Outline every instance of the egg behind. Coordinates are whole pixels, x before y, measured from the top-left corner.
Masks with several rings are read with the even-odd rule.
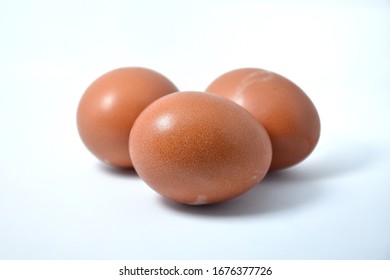
[[[178,90],[172,82],[160,73],[146,68],[136,67],[128,67],[113,70],[103,75],[94,81],[86,90],[79,103],[77,114],[77,124],[79,133],[82,140],[91,153],[104,162],[111,165],[121,167],[132,167],[132,163],[129,155],[128,146],[129,134],[135,120],[144,108],[152,102],[160,97]]]
[[[271,139],[273,150],[273,157],[271,165],[271,170],[276,170],[289,167],[298,163],[305,159],[314,149],[319,139],[320,133],[320,121],[318,113],[314,105],[307,95],[296,84],[279,74],[261,69],[253,68],[243,68],[228,72],[218,77],[207,87],[206,91],[226,97],[240,105],[250,112],[266,129]]]
[[[129,148],[134,167],[140,177],[155,191],[168,198],[182,203],[198,205],[221,202],[235,197],[247,191],[263,179],[270,166],[272,154],[271,142],[265,129],[244,109],[226,98],[210,94],[198,92],[178,92],[160,98],[147,107],[138,117],[130,134]]]

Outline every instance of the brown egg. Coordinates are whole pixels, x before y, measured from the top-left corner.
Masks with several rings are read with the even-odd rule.
[[[129,67],[127,68],[120,68],[109,72],[103,75],[93,82],[86,90],[79,104],[77,114],[77,123],[80,136],[87,148],[99,159],[108,164],[120,167],[131,167],[132,163],[129,156],[128,145],[129,134],[135,120],[144,108],[155,100],[164,95],[177,91],[176,87],[172,82],[162,75],[152,70],[136,67]]]
[[[197,205],[221,202],[235,197],[247,191],[262,180],[269,168],[272,156],[272,150],[270,140],[266,131],[247,111],[228,99],[215,95],[198,92],[178,92],[163,97],[154,102],[143,111],[134,124],[129,141],[129,147],[135,170],[142,179],[152,188],[163,196],[182,203]]]
[[[260,69],[252,68],[245,68],[231,71],[222,75],[212,82],[205,91],[213,93],[229,98],[249,111],[266,129],[271,139],[273,150],[273,157],[270,170],[275,170],[292,166],[304,160],[314,149],[319,139],[320,131],[320,121],[318,113],[314,105],[305,93],[294,83],[282,76],[272,72]]]

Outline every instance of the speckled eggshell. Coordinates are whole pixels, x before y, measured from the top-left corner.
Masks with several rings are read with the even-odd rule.
[[[163,196],[179,202],[195,205],[216,203],[231,199],[247,191],[261,181],[268,171],[272,156],[272,152],[270,140],[266,131],[247,111],[228,99],[215,95],[198,92],[178,92],[163,97],[154,102],[143,111],[137,119],[130,134],[129,147],[135,170],[148,185]]]
[[[132,167],[132,163],[129,155],[128,146],[128,142],[130,131],[135,120],[144,108],[152,102],[160,97],[178,90],[172,82],[159,73],[149,69],[138,67],[128,67],[113,70],[103,75],[93,82],[86,90],[79,103],[77,114],[77,124],[79,133],[82,140],[91,153],[104,162],[111,165],[121,167]]]
[[[292,166],[304,160],[314,149],[319,139],[320,133],[320,121],[318,113],[314,105],[307,95],[294,83],[281,75],[261,69],[253,68],[244,68],[228,72],[215,79],[205,91],[213,93],[229,98],[249,111],[266,129],[271,139],[273,150],[273,157],[270,170],[276,170]]]

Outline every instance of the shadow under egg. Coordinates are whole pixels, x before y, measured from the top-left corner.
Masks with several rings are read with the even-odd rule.
[[[98,168],[104,172],[111,175],[123,177],[139,177],[134,168],[126,167],[117,167],[106,164],[99,162],[98,163]]]
[[[321,196],[322,191],[320,187],[313,184],[286,184],[286,182],[280,182],[274,178],[265,178],[262,182],[257,185],[247,192],[240,196],[224,202],[206,205],[190,205],[179,203],[159,196],[160,203],[172,210],[191,215],[197,215],[210,217],[221,217],[244,216],[263,215],[290,210],[294,208],[301,207],[309,203],[312,203]]]

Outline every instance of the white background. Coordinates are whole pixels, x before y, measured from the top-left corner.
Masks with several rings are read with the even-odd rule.
[[[386,1],[267,1],[243,0],[214,1],[3,1],[0,10],[0,259],[390,259],[390,78],[390,3]],[[87,86],[101,74],[120,66],[142,66],[151,68],[167,76],[182,90],[204,90],[213,79],[224,72],[241,67],[260,67],[280,73],[297,83],[311,98],[319,111],[322,123],[322,135],[316,150],[306,161],[292,168],[271,175],[248,193],[227,203],[203,207],[190,207],[166,201],[148,187],[131,171],[113,169],[99,162],[85,149],[78,135],[76,124],[76,111],[79,100]]]

